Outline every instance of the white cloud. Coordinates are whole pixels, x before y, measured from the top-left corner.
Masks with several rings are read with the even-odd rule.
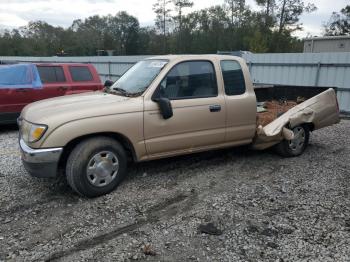
[[[314,36],[320,36],[323,32],[323,26],[329,19],[333,11],[334,12],[339,12],[345,5],[349,4],[348,0],[337,0],[333,1],[327,0],[315,0],[308,2],[314,3],[318,9],[314,12],[310,14],[306,14],[302,15],[300,20],[303,24],[304,30],[296,33],[295,35],[299,37],[303,38],[310,34]]]
[[[27,24],[27,22],[26,20],[19,17],[15,14],[11,14],[0,12],[0,25],[2,25],[4,27],[14,28],[15,27],[19,27]]]

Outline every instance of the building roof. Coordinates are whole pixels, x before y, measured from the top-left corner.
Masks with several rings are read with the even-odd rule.
[[[198,60],[202,59],[205,60],[209,58],[217,59],[220,60],[227,59],[229,60],[234,59],[238,60],[242,58],[239,57],[230,55],[208,54],[201,54],[189,55],[185,54],[187,55],[165,55],[155,56],[147,58],[148,59],[165,59],[170,61],[183,60],[192,60],[190,59]]]
[[[331,36],[317,37],[313,37],[305,38],[302,40],[306,41],[310,41],[314,40],[312,41],[323,40],[335,40],[346,39],[350,39],[350,35],[343,35],[341,36]]]

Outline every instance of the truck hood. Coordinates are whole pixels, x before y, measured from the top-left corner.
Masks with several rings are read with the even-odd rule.
[[[43,100],[27,105],[23,110],[21,116],[24,119],[33,123],[41,124],[45,124],[51,127],[57,126],[62,124],[68,122],[80,119],[123,113],[135,112],[143,110],[143,97],[130,98],[102,92],[89,92],[83,94],[71,95]]]

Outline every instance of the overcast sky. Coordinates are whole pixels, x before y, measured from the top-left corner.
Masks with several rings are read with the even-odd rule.
[[[82,19],[95,14],[104,15],[111,14],[113,15],[119,11],[125,11],[137,17],[142,25],[153,25],[154,15],[152,10],[152,6],[155,0],[0,0],[0,28],[8,28],[10,29],[21,26],[26,25],[28,21],[39,20],[43,20],[50,24],[58,26],[66,27],[70,26],[73,20],[78,19]],[[306,0],[304,1],[313,3],[318,7],[317,11],[311,14],[303,15],[301,21],[304,27],[304,31],[296,33],[298,37],[304,37],[309,33],[313,35],[320,35],[322,32],[322,24],[327,21],[333,11],[338,11],[350,3],[350,0]],[[225,0],[193,0],[194,4],[193,9],[199,9],[211,6],[217,4],[222,4]],[[254,0],[245,0],[253,9],[258,9]]]

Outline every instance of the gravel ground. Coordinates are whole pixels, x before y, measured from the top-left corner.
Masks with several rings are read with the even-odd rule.
[[[29,177],[21,165],[18,150],[16,129],[9,127],[1,128],[0,134],[0,261],[173,261],[350,261],[350,207],[349,203],[350,165],[350,120],[343,120],[340,124],[314,132],[311,137],[310,145],[302,157],[284,159],[270,151],[256,152],[243,148],[218,151],[138,164],[130,168],[129,176],[114,193],[95,199],[79,198],[63,180],[43,180]],[[198,226],[211,222],[217,228],[219,235],[211,235],[198,232]]]

